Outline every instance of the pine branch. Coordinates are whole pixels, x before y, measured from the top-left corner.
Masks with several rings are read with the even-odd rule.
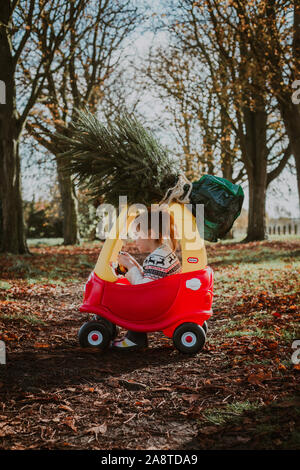
[[[125,113],[112,123],[105,124],[99,121],[96,116],[88,111],[76,110],[77,117],[63,133],[55,133],[55,138],[59,146],[63,149],[58,156],[61,160],[66,171],[71,173],[76,184],[87,190],[91,199],[97,199],[102,195],[106,202],[118,207],[119,201],[119,196],[127,196],[128,203],[143,203],[147,205],[160,201],[168,188],[174,185],[178,177],[178,170],[170,158],[169,151],[165,148],[134,118]]]

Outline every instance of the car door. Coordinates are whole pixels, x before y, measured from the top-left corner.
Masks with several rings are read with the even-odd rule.
[[[181,276],[180,274],[174,274],[160,280],[151,281],[145,284],[131,285],[125,285],[114,283],[106,283],[102,299],[102,305],[109,309],[112,313],[120,317],[129,321],[137,321],[142,320],[140,322],[155,321],[162,318],[172,305],[177,295],[179,289]]]

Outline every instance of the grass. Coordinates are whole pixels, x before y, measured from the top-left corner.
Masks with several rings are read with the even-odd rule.
[[[12,286],[12,284],[4,281],[0,281],[0,289],[7,290],[11,288]]]
[[[259,401],[251,402],[248,400],[241,402],[235,402],[228,404],[223,408],[216,408],[210,409],[204,412],[204,417],[206,421],[215,425],[220,426],[228,423],[229,422],[236,421],[240,420],[242,415],[247,411],[255,411],[263,405]]]
[[[29,247],[40,246],[55,246],[63,244],[63,238],[35,238],[37,239],[31,238],[33,239],[27,239],[27,243]]]
[[[242,251],[240,245],[237,249],[223,250],[220,254],[214,255],[212,251],[210,259],[215,264],[222,264],[222,266],[231,265],[231,266],[248,267],[249,269],[249,264],[253,265],[261,266],[261,268],[269,268],[269,267],[281,269],[287,263],[291,263],[295,266],[299,266],[300,261],[297,262],[294,260],[295,256],[300,256],[300,252],[299,250],[295,252],[294,250],[286,251],[283,249],[275,249],[266,245],[261,245],[255,250],[248,248],[244,248]]]
[[[296,431],[292,432],[287,441],[283,444],[282,448],[286,450],[289,449],[300,449],[300,433],[299,431]]]
[[[212,427],[213,437],[211,447],[213,449],[224,449],[223,435],[234,442],[234,449],[255,449],[263,449],[267,450],[282,449],[300,449],[300,434],[297,425],[300,413],[300,407],[295,403],[299,403],[299,398],[293,395],[277,401],[274,401],[267,405],[260,401],[253,401],[247,400],[234,402],[223,407],[212,408],[205,411],[204,416],[205,424],[216,427],[214,430]],[[199,424],[203,429],[203,420]],[[237,437],[242,437],[238,442]]]
[[[63,245],[64,239],[59,237],[57,238],[31,238],[27,239],[28,248],[29,247],[33,247],[50,246],[48,247],[57,246],[65,246]],[[96,245],[100,243],[100,240],[98,240],[90,241],[86,239],[82,239],[82,243],[87,243],[91,245],[95,244]]]
[[[251,319],[257,322],[260,320],[265,321],[271,318],[270,314],[265,311],[263,311],[253,314],[249,312],[249,316],[242,318],[239,316],[235,319],[228,320],[225,325],[219,327],[220,331],[224,331],[224,337],[230,338],[248,336],[267,339],[270,340],[274,340],[278,339],[277,330],[271,331],[268,322],[265,326],[257,327],[255,323],[251,323]],[[281,341],[287,344],[291,344],[293,340],[298,338],[300,333],[299,324],[295,318],[295,321],[290,320],[285,329],[282,330],[280,337]]]
[[[300,234],[292,234],[280,235],[277,234],[273,235],[268,235],[267,241],[296,241],[300,239]],[[246,235],[246,234],[242,235],[236,236],[232,239],[225,239],[221,241],[222,244],[227,245],[238,243],[240,243],[245,239]],[[213,246],[215,244],[212,242],[205,242],[208,244]]]
[[[297,293],[300,288],[299,284],[300,262],[300,249],[287,249],[272,246],[265,241],[264,244],[257,246],[255,250],[245,247],[243,250],[239,245],[236,249],[234,246],[227,250],[225,244],[220,245],[216,245],[216,249],[208,252],[208,259],[215,272],[215,291],[224,296],[232,295],[232,290],[233,282],[235,285],[235,294],[237,291],[236,287],[240,288],[241,293],[250,292],[257,290],[263,290],[278,291],[278,283],[285,282],[284,289],[285,294],[290,294]]]
[[[35,315],[29,315],[23,314],[25,315],[19,314],[1,314],[0,312],[0,319],[5,320],[11,322],[18,321],[22,321],[29,324],[34,325],[46,326],[46,323]]]
[[[36,252],[31,255],[22,255],[22,256],[10,254],[3,255],[2,263],[7,265],[6,269],[9,279],[25,279],[29,285],[34,284],[50,284],[63,285],[70,283],[82,282],[83,277],[87,277],[89,272],[95,267],[95,261],[90,259],[87,254],[80,254],[72,253],[72,247],[65,252],[60,253],[58,248],[57,254],[53,255],[50,247],[48,251],[44,252]],[[0,289],[10,289],[14,283],[3,280],[0,283]]]

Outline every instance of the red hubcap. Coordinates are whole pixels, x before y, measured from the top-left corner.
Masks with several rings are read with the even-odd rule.
[[[98,339],[98,335],[97,334],[93,334],[92,336],[92,340],[95,341],[99,340]]]
[[[185,339],[187,343],[188,341],[188,343],[192,342],[193,338],[191,336],[187,336]]]

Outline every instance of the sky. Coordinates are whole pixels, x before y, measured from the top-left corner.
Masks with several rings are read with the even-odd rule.
[[[266,210],[269,217],[274,218],[281,216],[288,216],[294,218],[300,218],[299,201],[296,176],[292,174],[290,170],[285,169],[277,179],[273,181],[267,191],[266,206]],[[49,160],[42,173],[35,164],[28,167],[23,163],[22,168],[23,180],[22,178],[23,192],[23,200],[30,200],[35,199],[35,200],[48,198],[51,193],[51,187],[53,183],[55,174],[55,163]],[[146,91],[143,95],[142,100],[138,107],[139,111],[149,118],[149,122],[153,121],[158,116],[162,116],[163,110],[163,105],[159,100],[155,99],[151,93]],[[153,34],[150,32],[137,31],[135,34],[135,40],[128,45],[128,51],[131,52],[137,62],[145,55],[150,44],[153,39]],[[248,209],[248,192],[247,185],[243,185],[245,196],[244,208]],[[158,38],[156,33],[156,40],[164,41],[166,33],[162,32]],[[168,140],[172,138],[171,134],[165,137],[163,144],[168,145]],[[292,156],[290,162],[294,163]]]

